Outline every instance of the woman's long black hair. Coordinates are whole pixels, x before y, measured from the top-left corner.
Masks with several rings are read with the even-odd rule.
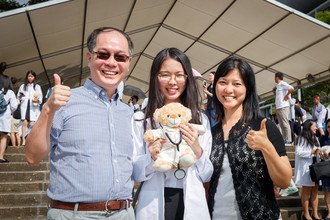
[[[24,90],[27,91],[27,85],[29,84],[28,79],[28,75],[31,74],[34,76],[33,86],[34,90],[37,83],[35,82],[37,81],[36,78],[36,74],[33,70],[29,70],[26,74],[26,75],[24,83]]]
[[[169,58],[173,59],[179,62],[182,66],[187,77],[186,84],[186,88],[180,97],[181,104],[190,109],[192,113],[192,119],[190,122],[197,124],[201,124],[201,120],[200,111],[198,103],[198,92],[194,77],[193,76],[191,64],[189,59],[183,52],[176,48],[165,48],[157,54],[153,61],[151,68],[150,74],[149,89],[149,95],[148,104],[146,108],[145,114],[144,125],[144,129],[146,129],[147,119],[150,118],[151,120],[151,125],[153,129],[157,127],[156,126],[153,118],[153,114],[157,108],[163,107],[164,103],[164,98],[162,93],[160,92],[158,78],[159,71],[164,61]]]
[[[305,121],[302,126],[303,127],[301,133],[298,137],[296,143],[296,145],[302,145],[309,144],[311,147],[312,148],[315,146],[320,146],[320,145],[316,136],[316,135],[311,132],[311,126],[315,123],[313,120],[309,119]]]
[[[11,90],[11,78],[10,80],[9,76],[5,75],[3,75],[1,81],[2,79],[2,82],[0,86],[0,92],[2,89],[4,94],[6,94],[7,93],[10,88]]]
[[[222,120],[224,116],[224,109],[222,103],[217,99],[216,92],[216,85],[220,77],[225,77],[231,70],[237,69],[241,76],[243,80],[244,84],[246,88],[246,96],[243,102],[243,114],[241,119],[244,123],[248,123],[253,119],[259,118],[259,105],[256,87],[255,76],[254,72],[250,65],[244,60],[240,58],[234,56],[230,56],[222,61],[215,72],[213,86],[213,95],[212,99],[214,103],[215,108],[218,122]]]

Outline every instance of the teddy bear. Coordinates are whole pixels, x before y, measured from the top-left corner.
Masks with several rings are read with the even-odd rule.
[[[182,137],[182,135],[179,129],[179,125],[182,123],[188,123],[192,117],[190,109],[186,107],[179,103],[171,103],[163,106],[163,107],[156,109],[153,115],[155,122],[160,124],[160,128],[156,129],[150,129],[145,132],[144,136],[144,140],[149,143],[154,141],[160,138],[167,140],[163,145],[158,157],[154,162],[153,166],[157,171],[165,172],[172,169],[180,168],[187,168],[194,164],[196,157],[190,146],[186,142]],[[192,124],[200,136],[205,133],[205,129],[203,125]]]
[[[33,95],[32,102],[34,107],[35,105],[35,107],[39,106],[39,102],[40,96],[41,96],[39,92],[35,92]]]

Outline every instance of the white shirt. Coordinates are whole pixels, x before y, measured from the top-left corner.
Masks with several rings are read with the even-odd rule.
[[[295,184],[300,187],[301,186],[315,186],[315,183],[311,180],[309,168],[309,165],[311,165],[313,161],[311,152],[314,146],[309,145],[305,139],[302,140],[304,141],[298,141],[300,142],[296,144],[295,149]]]
[[[313,106],[312,111],[312,118],[314,121],[318,121],[318,119],[321,113],[325,108],[326,107],[322,104],[320,103],[318,104]]]
[[[1,114],[0,115],[0,132],[10,132],[11,124],[11,113],[16,110],[18,104],[17,103],[16,97],[13,91],[12,90],[8,90],[6,94],[4,94],[4,97],[7,102],[7,108],[5,112]],[[0,91],[1,93],[4,91]]]
[[[137,103],[133,105],[134,104],[130,102],[129,105],[134,112],[138,110],[140,110],[140,107],[138,103],[137,105]]]
[[[241,216],[237,202],[235,194],[235,191],[233,183],[232,174],[229,164],[227,153],[225,153],[222,167],[220,177],[218,181],[217,190],[214,197],[214,207],[212,215],[213,219],[230,220],[234,219],[241,220]]]
[[[276,109],[280,109],[285,107],[289,107],[290,105],[289,100],[286,100],[285,102],[284,98],[287,94],[289,90],[293,90],[294,88],[286,82],[282,80],[276,86],[276,94],[275,101]]]
[[[20,98],[21,104],[21,118],[22,120],[26,118],[27,104],[28,106],[28,100],[30,100],[30,121],[37,121],[38,118],[40,114],[40,105],[42,102],[43,95],[42,94],[41,88],[37,83],[34,89],[34,87],[33,84],[27,84],[26,88],[28,89],[24,90],[24,84],[22,84],[19,88],[18,93],[18,97],[20,93],[23,93],[25,95]],[[33,105],[32,100],[35,94],[36,92],[39,96],[39,102],[37,106]]]
[[[136,213],[136,219],[139,220],[151,219],[158,220],[164,220],[164,187],[169,186],[179,188],[183,188],[185,209],[184,214],[184,220],[206,220],[210,219],[209,213],[207,205],[203,183],[209,181],[213,172],[213,166],[209,158],[212,145],[212,138],[209,121],[206,115],[202,114],[202,123],[206,129],[205,133],[199,137],[200,146],[203,148],[203,155],[197,160],[193,166],[189,167],[186,171],[186,177],[179,181],[172,174],[173,171],[163,172],[156,171],[152,166],[154,162],[151,158],[151,156],[143,139],[144,130],[143,127],[143,112],[136,112],[133,116],[132,122],[133,140],[133,179],[140,182],[144,182],[140,192]],[[147,129],[150,129],[150,121],[148,121]]]
[[[330,118],[330,105],[329,105],[321,111],[318,117],[317,122],[317,128],[322,128],[322,126],[323,122],[324,122],[328,119]],[[327,113],[328,110],[328,115]]]

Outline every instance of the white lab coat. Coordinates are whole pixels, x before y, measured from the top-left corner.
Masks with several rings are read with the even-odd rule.
[[[15,111],[17,107],[18,104],[17,103],[16,97],[13,91],[12,90],[8,90],[4,97],[8,104],[7,109],[4,113],[0,114],[0,132],[5,132],[9,133],[11,130],[11,113]],[[3,93],[3,91],[0,91],[0,93]]]
[[[133,179],[140,182],[144,181],[140,193],[136,213],[136,219],[139,220],[151,219],[156,220],[164,220],[164,191],[165,173],[155,171],[153,167],[152,168],[153,161],[143,139],[144,130],[142,120],[144,116],[142,112],[136,112],[133,116],[133,120],[132,124],[133,128],[133,142],[134,144],[133,159],[134,166],[133,171]],[[212,143],[212,137],[209,122],[206,116],[203,113],[202,122],[206,129],[205,134],[200,136],[199,139],[200,144],[203,149],[203,154],[200,159],[196,161],[194,165],[186,170],[186,176],[183,180],[184,203],[185,207],[184,216],[184,220],[206,220],[210,219],[207,204],[203,182],[208,182],[212,176],[213,168],[211,161],[209,159]],[[150,129],[150,123],[148,123],[147,129]],[[176,180],[173,174],[173,181],[177,181]]]
[[[313,156],[311,152],[314,146],[309,145],[305,140],[304,142],[306,143],[300,143],[296,144],[295,149],[295,184],[300,187],[303,186],[315,186],[315,184],[311,179],[310,174],[309,167],[313,162]]]
[[[26,117],[26,112],[27,108],[28,100],[30,100],[30,121],[36,121],[38,118],[40,114],[40,105],[42,102],[42,97],[43,99],[41,88],[38,84],[33,89],[33,84],[27,84],[27,90],[24,90],[24,84],[22,84],[19,89],[18,92],[17,96],[18,98],[21,92],[22,94],[23,92],[24,96],[20,98],[21,104],[21,118],[23,121]],[[39,104],[38,106],[34,106],[32,103],[33,95],[34,97],[35,92],[39,93]]]

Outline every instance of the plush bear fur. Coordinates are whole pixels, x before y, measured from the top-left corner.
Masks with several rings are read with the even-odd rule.
[[[154,120],[162,126],[160,128],[147,130],[144,135],[145,142],[152,142],[160,138],[166,139],[166,143],[163,144],[161,151],[158,157],[153,166],[156,169],[163,172],[173,169],[177,168],[179,163],[180,168],[187,168],[194,164],[196,156],[189,145],[185,141],[181,136],[179,128],[180,123],[188,123],[191,119],[191,110],[179,103],[170,103],[156,110],[154,114]],[[205,133],[205,129],[203,125],[193,125],[200,135]],[[179,143],[179,152],[177,149],[177,143]]]

